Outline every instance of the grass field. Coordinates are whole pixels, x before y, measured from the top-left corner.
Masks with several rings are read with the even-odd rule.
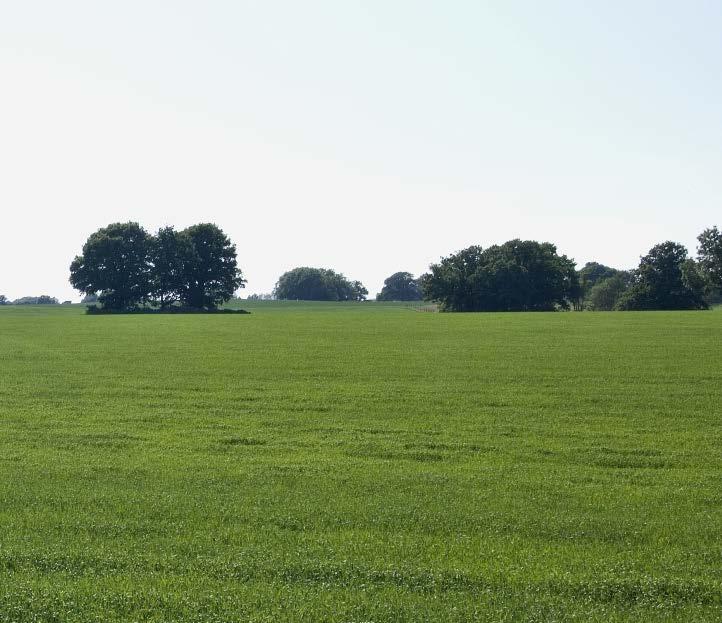
[[[678,313],[435,314],[392,305],[244,304],[251,316],[84,316],[80,307],[0,307],[0,621],[375,621],[721,621],[722,615],[722,311]]]

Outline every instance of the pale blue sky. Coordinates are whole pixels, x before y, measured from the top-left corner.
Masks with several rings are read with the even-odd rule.
[[[249,282],[246,293],[270,291],[281,272],[298,265],[328,266],[364,282],[375,295],[386,276],[400,269],[421,274],[432,260],[472,244],[488,245],[516,237],[551,241],[580,264],[592,260],[629,268],[655,243],[673,238],[694,251],[696,234],[709,225],[722,225],[722,3],[718,1],[370,1],[72,1],[0,0],[0,292],[13,297],[42,293],[77,299],[67,282],[67,266],[92,231],[112,221],[138,220],[149,228],[214,220],[237,242],[240,263]]]

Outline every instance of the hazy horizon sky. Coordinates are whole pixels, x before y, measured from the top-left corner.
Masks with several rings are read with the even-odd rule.
[[[695,253],[696,237],[705,227],[722,224],[722,4],[718,1],[434,1],[412,0],[204,1],[0,0],[0,291],[10,298],[43,294],[78,300],[68,281],[68,266],[90,233],[111,222],[136,220],[152,231],[168,223],[180,229],[197,222],[216,222],[237,245],[239,263],[249,283],[241,295],[271,291],[278,275],[295,266],[329,267],[364,282],[373,297],[389,274],[404,269],[419,275],[441,257],[475,243],[485,246],[515,238],[549,241],[581,265],[590,260],[628,269],[657,242],[676,240]]]

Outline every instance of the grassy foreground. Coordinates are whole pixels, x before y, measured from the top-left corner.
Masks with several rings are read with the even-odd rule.
[[[432,314],[389,305],[244,304],[251,316],[84,316],[80,307],[0,308],[0,621],[600,621],[720,621],[722,614],[722,312],[676,313]]]

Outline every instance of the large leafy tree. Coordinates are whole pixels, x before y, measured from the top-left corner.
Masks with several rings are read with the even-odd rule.
[[[412,274],[408,272],[396,272],[385,280],[383,288],[376,298],[380,301],[414,301],[421,300],[423,297],[419,284]]]
[[[555,245],[516,239],[484,250],[476,245],[442,259],[440,263],[432,265],[429,273],[422,278],[422,288],[426,299],[439,302],[443,309],[451,311],[540,311],[567,308],[580,297],[580,287],[573,260],[557,254]]]
[[[602,281],[618,275],[625,279],[629,279],[629,273],[626,271],[621,271],[597,262],[587,262],[578,272],[580,285],[584,294],[586,294],[598,283]]]
[[[430,272],[421,277],[422,290],[425,299],[439,302],[444,309],[452,311],[478,311],[485,308],[484,300],[483,284],[486,278],[484,274],[484,252],[482,246],[472,246],[442,259],[440,263],[431,265]]]
[[[350,282],[345,276],[330,269],[307,267],[299,267],[282,274],[274,288],[274,296],[279,299],[288,300],[346,301],[354,301],[364,300],[368,292],[361,282],[357,281]]]
[[[621,297],[628,287],[627,281],[621,272],[617,271],[617,273],[609,277],[597,281],[594,286],[590,288],[585,298],[585,308],[595,311],[610,311],[615,309]]]
[[[597,282],[612,276],[618,272],[616,269],[597,262],[587,262],[579,271],[580,279],[592,286]]]
[[[698,236],[698,261],[708,279],[710,286],[719,292],[722,292],[722,234],[716,226],[705,230]]]
[[[579,309],[583,308],[597,310],[607,310],[613,308],[621,294],[631,283],[632,276],[630,271],[622,271],[597,262],[588,262],[578,271],[578,275],[581,297]],[[612,307],[608,306],[613,299]]]
[[[634,271],[632,285],[621,297],[616,307],[621,310],[668,310],[707,309],[707,304],[704,299],[704,285],[699,268],[694,261],[687,257],[687,250],[683,245],[668,241],[654,246],[649,253],[641,258],[639,267]]]
[[[149,258],[150,237],[144,228],[134,222],[111,224],[93,233],[84,244],[81,255],[75,257],[70,267],[70,282],[74,288],[88,295],[99,293],[99,301],[107,308],[117,310],[128,310],[144,302],[148,299],[151,268]]]
[[[180,300],[186,283],[185,271],[193,262],[193,249],[189,237],[169,226],[161,229],[152,237],[149,254],[152,267],[150,283],[150,294],[152,301],[163,309]]]
[[[206,223],[192,226],[182,231],[176,239],[180,245],[178,254],[182,259],[182,273],[178,279],[177,290],[180,301],[188,307],[212,309],[231,298],[238,289],[244,287],[245,281],[237,265],[236,248],[220,228],[214,224]]]
[[[368,293],[367,288],[360,281],[356,280],[351,283],[351,288],[350,295],[348,300],[358,301],[362,301],[366,300]]]

